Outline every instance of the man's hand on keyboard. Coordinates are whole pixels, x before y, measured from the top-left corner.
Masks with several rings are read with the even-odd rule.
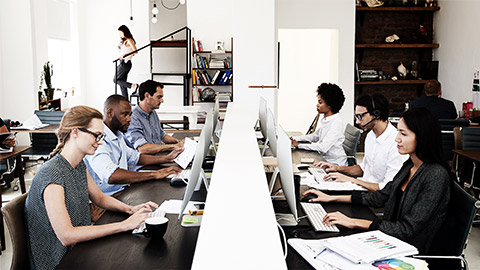
[[[324,162],[319,162],[314,164],[315,167],[319,167],[325,170],[325,172],[334,172],[338,171],[338,166],[334,165],[330,163]]]
[[[317,198],[314,198],[309,201],[312,202],[327,202],[331,201],[331,196],[324,193],[320,191],[314,189],[310,189],[303,193],[302,196],[304,197],[310,194],[313,194],[317,196]]]
[[[153,211],[158,208],[158,204],[157,204],[153,202],[149,201],[145,203],[144,203],[134,206],[130,206],[130,208],[128,213],[131,214],[135,213],[145,208],[146,209],[150,211]]]
[[[168,161],[169,162],[173,162],[176,157],[182,152],[184,151],[184,148],[177,148],[177,147],[173,149],[166,157]]]
[[[341,173],[335,172],[331,173],[328,173],[324,178],[325,181],[329,181],[344,182],[354,182],[355,178],[351,177],[348,176]]]
[[[122,231],[126,231],[135,229],[136,228],[142,224],[148,217],[149,219],[149,214],[151,210],[144,207],[140,209],[128,218],[125,220],[121,222],[122,226]]]
[[[158,170],[155,173],[155,179],[163,179],[172,174],[177,174],[183,171],[179,168],[174,166],[171,167],[170,167]]]

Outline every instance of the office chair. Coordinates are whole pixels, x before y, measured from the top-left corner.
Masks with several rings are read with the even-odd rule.
[[[24,214],[25,202],[28,192],[19,196],[3,207],[2,207],[1,211],[5,220],[12,241],[13,251],[12,263],[10,269],[29,269],[29,258],[27,248],[27,241],[25,221]]]
[[[452,161],[453,159],[454,153],[453,155],[452,149],[456,149],[454,147],[454,138],[453,129],[456,127],[468,127],[470,123],[471,122],[467,119],[438,119],[441,129],[442,137],[442,141],[443,151],[445,156],[448,161]]]
[[[362,131],[348,123],[347,124],[344,133],[345,139],[343,143],[343,147],[347,157],[348,166],[352,166],[357,164],[355,156],[357,151],[357,146],[360,140],[360,138]]]
[[[0,186],[7,188],[10,188],[11,184],[14,180],[15,176],[16,160],[15,158],[10,158],[6,160],[1,162],[0,163]],[[3,119],[4,122],[9,132],[10,132],[10,124],[11,120],[9,119]],[[18,188],[18,183],[14,183],[14,191],[17,191],[19,187]]]
[[[462,149],[465,150],[476,149],[480,149],[480,128],[463,128],[462,131]],[[480,187],[476,187],[474,184],[474,180],[476,176],[475,174],[476,170],[476,163],[472,161],[473,165],[472,174],[471,176],[470,183],[465,183],[465,187],[477,190],[480,190]]]
[[[463,263],[463,267],[468,270],[468,264],[464,256],[463,251],[466,247],[468,235],[469,235],[475,215],[480,207],[480,202],[467,193],[456,181],[451,186],[451,195],[445,221],[432,241],[430,249],[426,255],[416,255],[415,258],[426,259],[435,259],[431,261],[439,261],[437,259],[453,259]],[[447,261],[443,261],[442,266]]]

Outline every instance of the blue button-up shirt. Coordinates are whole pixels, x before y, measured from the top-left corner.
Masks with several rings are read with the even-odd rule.
[[[134,166],[138,163],[141,153],[127,146],[124,135],[119,131],[115,134],[104,124],[104,129],[106,136],[103,141],[103,144],[98,147],[94,155],[87,155],[84,159],[90,174],[97,185],[106,195],[111,195],[119,191],[123,190],[126,184],[121,185],[109,184],[109,179],[114,172],[119,168],[127,170],[129,166]]]
[[[125,135],[131,143],[135,149],[147,143],[154,144],[164,144],[162,141],[166,134],[164,130],[161,127],[160,120],[154,109],[149,115],[141,109],[140,106],[136,106],[132,112],[130,125]]]

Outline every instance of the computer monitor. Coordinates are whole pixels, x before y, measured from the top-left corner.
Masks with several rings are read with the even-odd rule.
[[[275,126],[275,119],[273,114],[271,110],[269,109],[268,108],[267,117],[267,135],[268,143],[266,142],[264,146],[264,149],[266,149],[267,143],[273,155],[275,158],[277,155],[277,134]]]
[[[213,124],[213,109],[207,115],[205,125],[202,130],[199,138],[193,163],[191,169],[184,195],[180,211],[179,218],[181,218],[186,207],[192,196],[194,191],[198,191],[200,188],[203,179],[208,192],[208,186],[206,180],[205,175],[203,171],[202,166],[204,159],[208,152],[211,140]]]
[[[259,124],[261,133],[265,140],[267,139],[267,101],[262,97],[260,98],[259,109]]]
[[[292,157],[291,143],[289,138],[281,126],[278,126],[277,161],[280,177],[280,181],[283,192],[287,202],[292,214],[277,214],[277,220],[279,224],[287,226],[296,226],[298,218],[297,203],[296,204],[297,196],[295,186],[293,170]],[[272,179],[273,183],[270,184],[273,184],[276,179]]]

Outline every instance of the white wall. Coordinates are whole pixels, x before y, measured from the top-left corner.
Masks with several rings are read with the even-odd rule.
[[[344,123],[353,123],[354,103],[354,46],[355,24],[355,0],[338,0],[334,1],[328,0],[276,0],[276,28],[303,28],[338,29],[339,33],[339,48],[338,52],[339,58],[338,75],[338,84],[342,89],[346,98],[345,104],[340,112]]]
[[[1,74],[0,87],[0,114],[2,118],[8,118],[22,121],[26,119],[30,116],[37,105],[37,87],[35,78],[39,77],[40,73],[35,70],[33,58],[34,56],[34,39],[32,35],[32,16],[31,18],[32,7],[30,1],[26,0],[6,0],[2,2],[0,10],[0,70]],[[19,143],[24,144],[23,138],[19,138]]]
[[[112,61],[119,57],[117,47],[119,40],[118,31],[118,27],[123,24],[127,25],[136,41],[137,47],[138,48],[149,43],[149,24],[148,15],[151,10],[149,7],[149,1],[133,1],[133,10],[134,26],[130,25],[130,0],[105,0],[101,1],[89,0],[82,0],[78,2],[79,8],[80,69],[81,74],[82,95],[85,94],[85,104],[94,107],[98,109],[102,109],[103,103],[108,96],[114,93],[114,86],[113,79],[115,72],[114,65]],[[132,61],[133,65],[128,77],[128,81],[134,83],[140,83],[150,78],[150,53],[148,48],[133,57]],[[117,92],[120,94],[120,87]]]
[[[440,10],[435,13],[435,42],[440,44],[439,48],[434,51],[435,59],[439,61],[439,80],[442,84],[443,97],[452,100],[455,104],[457,110],[461,110],[463,102],[472,100],[472,87],[473,73],[475,69],[480,69],[480,37],[479,33],[480,19],[478,15],[480,11],[480,1],[476,0],[439,0]]]

